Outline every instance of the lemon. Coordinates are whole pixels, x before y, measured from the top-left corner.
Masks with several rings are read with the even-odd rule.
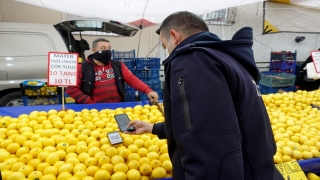
[[[282,156],[282,161],[284,162],[288,162],[292,160],[293,159],[289,156],[287,155],[283,155],[285,156]]]
[[[87,174],[85,170],[79,170],[75,172],[74,175],[74,176],[79,178],[81,180],[85,177],[87,176]]]
[[[63,172],[59,173],[59,174],[57,178],[57,180],[66,180],[71,177],[73,177],[71,176],[73,175],[68,172]]]
[[[127,179],[127,177],[126,173],[121,172],[117,172],[115,173],[111,176],[111,180],[118,180],[123,179]]]
[[[161,167],[162,164],[160,160],[156,159],[154,159],[150,161],[150,164],[153,169],[159,167]]]
[[[141,175],[145,175],[145,176],[149,175],[152,171],[152,168],[150,164],[142,164],[139,169],[139,170],[141,174]]]
[[[127,163],[129,169],[139,169],[140,165],[139,161],[137,160],[132,160]]]
[[[87,175],[90,176],[94,177],[95,173],[100,169],[96,166],[91,166],[87,168],[86,171]]]
[[[42,172],[43,172],[43,171],[45,168],[50,166],[50,164],[46,162],[42,162],[44,163],[41,163],[38,165],[36,170]]]
[[[171,172],[172,170],[172,164],[170,160],[164,160],[166,161],[162,162],[162,166],[167,172]]]
[[[3,162],[11,157],[11,154],[9,152],[5,151],[6,152],[1,152],[0,158],[0,162]]]
[[[159,152],[159,146],[155,145],[151,145],[150,147],[149,145],[148,152]]]
[[[165,169],[161,167],[158,167],[152,170],[152,177],[155,178],[164,178],[166,175],[167,174]]]
[[[108,171],[104,170],[99,170],[95,173],[94,178],[96,180],[106,180],[111,178],[110,173]]]
[[[80,170],[86,171],[87,167],[85,164],[81,163],[80,163],[76,165],[75,165],[73,169],[73,173],[75,173]]]
[[[99,168],[102,170],[106,170],[111,174],[113,174],[113,165],[110,163],[106,163],[104,164]]]
[[[94,178],[90,176],[87,176],[82,179],[83,180],[96,180]]]
[[[296,150],[294,150],[292,156],[294,159],[298,160],[302,159],[303,156],[301,152]]]
[[[26,164],[23,162],[16,162],[12,164],[10,170],[14,172],[18,171],[20,167],[24,166]]]
[[[127,172],[127,176],[128,180],[137,180],[141,179],[141,175],[139,171],[136,169],[131,169]]]
[[[25,175],[23,173],[19,172],[14,172],[10,174],[7,178],[7,180],[16,180],[25,178]]]
[[[84,152],[82,153],[80,153],[78,157],[79,161],[82,163],[84,163],[90,156],[88,153]]]
[[[99,151],[94,155],[94,159],[95,157],[98,161],[100,157],[105,156],[106,156],[106,153],[103,151]]]
[[[37,166],[41,163],[41,160],[39,159],[33,159],[29,161],[27,165],[32,166],[36,171]]]
[[[154,145],[154,141],[150,140],[146,140],[145,142],[144,140],[144,147],[148,149],[151,145]]]
[[[124,163],[124,158],[118,155],[114,155],[111,159],[111,163],[114,165],[120,163]]]
[[[91,147],[88,151],[88,154],[92,157],[94,157],[96,153],[100,151],[100,148],[95,146]]]
[[[15,154],[20,147],[21,146],[17,143],[12,143],[8,145],[7,148],[6,148],[9,153],[14,154]]]
[[[139,161],[140,165],[145,164],[149,164],[150,162],[150,161],[147,157],[143,157],[139,159]]]
[[[108,156],[102,156],[98,159],[98,163],[101,167],[103,164],[110,163],[111,160],[110,159]]]
[[[155,159],[158,159],[159,158],[159,154],[155,152],[149,152],[146,157],[151,161]]]
[[[34,171],[30,173],[28,177],[29,180],[40,180],[43,176],[42,172],[38,171]]]
[[[68,163],[61,165],[59,169],[58,170],[59,175],[64,172],[72,173],[73,167],[73,165],[69,163]]]
[[[64,163],[65,165],[65,161],[58,161],[53,165],[59,169]]]
[[[126,173],[128,170],[128,166],[124,163],[118,163],[113,166],[113,171],[116,172],[121,172]]]
[[[57,176],[58,172],[58,168],[54,166],[48,166],[50,167],[46,167],[43,172],[43,175],[50,174],[55,175],[53,176]]]
[[[307,176],[308,180],[319,180],[319,178],[316,174],[312,173],[308,173]]]
[[[66,162],[67,163],[69,163],[73,165],[74,166],[80,163],[79,159],[76,157],[71,157],[67,159]]]
[[[30,154],[23,154],[19,159],[19,161],[25,163],[26,164],[31,160],[33,159],[33,156]]]
[[[35,170],[34,169],[32,166],[26,165],[24,165],[20,167],[18,171],[19,172],[23,173],[25,177],[28,177],[30,173],[31,173]]]
[[[46,162],[50,164],[51,166],[54,165],[58,160],[59,162],[59,157],[58,153],[54,152],[50,153],[46,158]]]
[[[97,159],[93,158],[94,157],[88,157],[90,158],[86,159],[85,164],[87,167],[91,166],[95,166],[97,163]]]
[[[67,179],[68,180],[82,180],[78,178],[79,177],[72,176]]]

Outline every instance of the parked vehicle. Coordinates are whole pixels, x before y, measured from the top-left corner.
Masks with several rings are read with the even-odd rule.
[[[77,52],[84,60],[84,51],[89,49],[89,45],[85,39],[76,40],[72,34],[73,32],[94,31],[98,31],[118,34],[122,36],[134,36],[139,30],[139,29],[114,21],[102,19],[81,18],[83,19],[73,19],[66,21],[62,21],[55,25],[49,24],[16,23],[14,22],[0,22],[0,102],[0,106],[18,106],[23,105],[19,84],[25,80],[36,80],[47,81],[47,74],[48,52]]]

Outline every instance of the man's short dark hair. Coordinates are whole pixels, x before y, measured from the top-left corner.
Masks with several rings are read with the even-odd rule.
[[[109,40],[108,40],[104,38],[99,38],[95,39],[92,43],[92,48],[95,48],[97,46],[98,42],[108,42],[109,44]]]
[[[193,13],[186,11],[180,11],[172,14],[167,17],[162,23],[160,27],[155,33],[160,34],[161,31],[162,36],[168,39],[170,38],[170,33],[168,32],[172,29],[174,29],[182,33],[187,36],[191,36],[192,35],[200,32],[209,31],[209,28],[200,16],[197,15]]]

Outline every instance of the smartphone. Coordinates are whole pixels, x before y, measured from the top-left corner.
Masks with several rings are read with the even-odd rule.
[[[118,115],[114,115],[114,117],[116,121],[121,132],[124,132],[128,130],[128,127],[127,127],[130,121],[129,116],[128,118],[127,114],[116,114]]]

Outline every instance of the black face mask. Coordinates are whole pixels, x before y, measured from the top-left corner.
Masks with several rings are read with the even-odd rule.
[[[111,50],[105,50],[101,51],[98,51],[93,54],[93,57],[96,61],[97,60],[104,64],[108,64],[111,60]]]

